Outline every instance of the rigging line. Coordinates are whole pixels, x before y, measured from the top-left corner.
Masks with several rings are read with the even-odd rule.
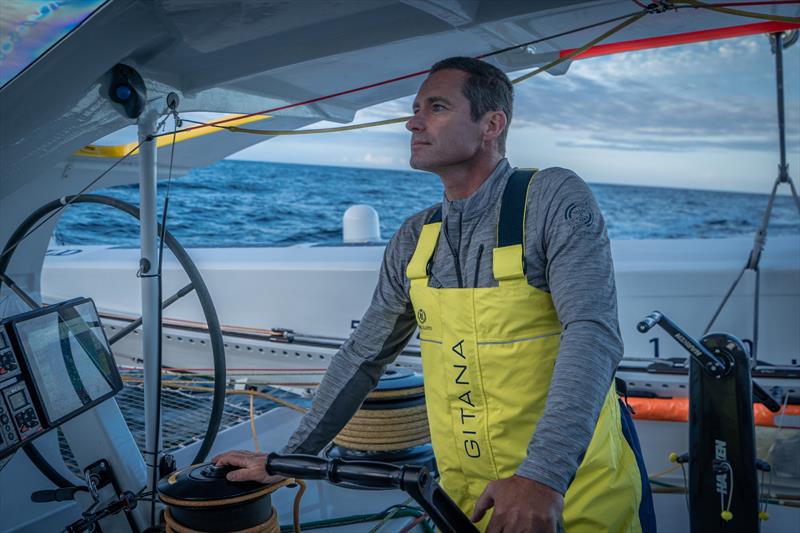
[[[731,8],[713,4],[708,4],[695,0],[683,0],[679,3],[687,4],[692,7],[699,9],[704,9],[732,15],[766,20],[800,24],[800,17],[791,17],[758,13],[749,11]]]
[[[635,11],[629,13],[573,29],[554,34],[530,41],[518,44],[498,50],[490,52],[486,54],[475,56],[476,59],[482,59],[510,51],[515,49],[529,46],[543,42],[583,31],[622,20],[640,13],[640,11]]]
[[[329,133],[349,131],[406,122],[413,117],[405,116],[396,118],[364,123],[344,125],[335,127],[304,130],[265,130],[219,125],[226,121],[211,123],[205,123],[186,119],[187,122],[224,129],[232,132],[270,136],[305,135],[321,133]],[[517,84],[552,68],[571,59],[633,23],[649,13],[648,11],[638,11],[633,14],[615,18],[615,21],[624,17],[624,21],[583,46],[529,73],[512,80],[512,84]],[[477,56],[479,58],[502,52],[498,51],[482,56]],[[604,22],[591,25],[591,27],[608,23]],[[522,44],[511,48],[516,48],[529,45]],[[582,31],[590,26],[586,26],[576,31]],[[271,113],[273,109],[261,113]]]
[[[348,131],[401,123],[406,122],[412,117],[410,115],[396,118],[378,121],[325,128],[320,128],[308,130],[267,130],[243,128],[237,126],[223,127],[229,131],[237,133],[245,133],[263,135],[279,136],[296,135],[303,135],[321,133],[330,133]]]
[[[629,26],[648,14],[648,11],[642,11],[628,18],[624,21],[583,46],[531,72],[512,80],[512,84],[517,84],[552,68],[564,62],[569,60],[592,47],[605,39]]]
[[[239,119],[262,115],[293,108],[307,105],[389,84],[422,75],[427,74],[430,69],[426,69],[397,77],[343,91],[322,96],[307,100],[230,118],[211,123],[202,123],[186,120],[198,124],[198,126],[181,130],[181,132],[191,131],[204,126],[218,126]],[[746,11],[726,8],[730,5],[774,5],[800,3],[796,0],[779,0],[743,3],[710,4],[694,5],[701,3],[693,0],[683,0],[688,5],[673,6],[677,9],[685,9],[691,7],[718,10],[725,10],[729,13],[748,17],[763,18],[769,20],[800,23],[800,19],[794,18],[759,14]],[[543,42],[628,18],[643,12],[637,11],[609,19],[515,45],[477,56],[476,59],[482,59],[510,51],[519,48]],[[649,6],[644,6],[644,13],[650,12]],[[638,1],[634,0],[638,5],[642,5]]]
[[[185,120],[198,125],[180,131],[185,132],[206,126],[229,130],[233,132],[255,134],[270,136],[287,135],[303,135],[347,131],[405,122],[411,117],[403,117],[373,122],[310,130],[266,130],[243,128],[232,126],[222,126],[227,122],[302,106],[400,81],[428,73],[428,69],[375,83],[299,102],[248,114],[241,115],[210,123]],[[638,11],[606,20],[519,44],[475,57],[481,59],[507,52],[519,48],[539,43],[625,19],[623,23],[586,45],[528,74],[514,80],[514,84],[532,77],[576,56],[645,15],[652,12],[650,6],[644,6],[644,11]],[[771,5],[800,3],[798,0],[779,0],[756,2],[716,4],[705,4],[692,0],[684,0],[685,5],[676,5],[674,9],[701,8],[725,12],[729,14],[783,22],[800,23],[800,18],[774,16],[727,8],[726,5]],[[632,0],[638,5],[642,5],[636,0]],[[168,135],[164,133],[156,136]]]
[[[38,229],[56,215],[60,213],[67,207],[76,201],[80,197],[90,188],[110,172],[118,165],[141,147],[144,141],[140,141],[136,146],[112,164],[109,168],[104,171],[84,187],[68,201],[62,204],[62,206],[55,210],[32,228],[15,243],[0,254],[0,260],[14,250],[20,244]]]
[[[276,112],[292,108],[299,107],[358,92],[397,82],[429,73],[430,69],[423,70],[343,91],[322,96],[307,100],[243,115],[239,115],[212,123],[201,123],[184,119],[185,122],[192,122],[200,125],[180,130],[186,132],[205,126],[218,126],[232,121]],[[519,48],[548,41],[554,39],[628,18],[641,12],[637,11],[573,29],[561,32],[487,53],[476,57],[478,60],[510,51]]]
[[[309,130],[268,130],[244,128],[236,126],[221,126],[216,123],[206,123],[185,119],[182,121],[227,130],[232,132],[274,136],[295,135],[301,135],[317,133],[327,133],[338,132],[361,129],[399,123],[407,121],[410,117],[402,117],[371,122],[366,123],[352,124],[334,127]]]

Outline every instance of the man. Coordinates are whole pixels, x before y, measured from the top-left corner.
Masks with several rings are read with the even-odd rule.
[[[407,129],[411,132],[411,167],[439,174],[445,189],[444,201],[406,220],[387,247],[373,300],[358,328],[335,356],[310,409],[284,451],[316,454],[340,431],[419,325],[428,412],[434,450],[444,489],[487,532],[554,531],[562,523],[568,531],[632,531],[653,530],[652,503],[631,420],[612,389],[613,374],[622,354],[612,262],[604,222],[587,184],[570,171],[554,167],[535,173],[513,170],[504,157],[507,132],[512,113],[513,87],[504,73],[489,64],[469,58],[450,58],[435,64],[416,97]],[[264,455],[230,451],[214,461],[243,468],[228,475],[231,480],[253,479],[269,482],[264,470]]]

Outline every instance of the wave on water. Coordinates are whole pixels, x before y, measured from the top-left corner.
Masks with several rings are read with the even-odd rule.
[[[345,210],[353,204],[370,204],[380,215],[382,239],[388,240],[407,217],[441,200],[443,189],[437,176],[421,172],[238,161],[221,161],[210,166],[191,170],[186,176],[173,180],[170,192],[169,230],[185,247],[239,247],[284,246],[312,243],[331,245],[342,244],[341,223]],[[610,239],[649,239],[716,238],[755,234],[767,204],[767,195],[741,193],[598,184],[590,184],[605,217]],[[138,246],[139,238],[138,224],[126,214],[102,205],[82,204],[70,207],[62,216],[55,231],[55,239],[59,244]],[[776,199],[769,228],[770,235],[800,234],[800,219],[791,198],[783,196]],[[128,185],[96,191],[134,204],[138,204],[138,185]],[[166,184],[159,183],[159,199],[163,200]]]

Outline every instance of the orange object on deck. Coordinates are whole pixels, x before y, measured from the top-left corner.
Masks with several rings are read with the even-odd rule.
[[[655,398],[627,397],[627,403],[635,410],[632,415],[635,420],[648,420],[682,422],[688,422],[688,410],[689,402],[687,397],[675,398]],[[800,405],[787,405],[776,413],[771,412],[763,404],[754,404],[754,419],[757,426],[777,427],[780,422],[781,414],[784,414],[783,427],[794,428],[800,428]]]

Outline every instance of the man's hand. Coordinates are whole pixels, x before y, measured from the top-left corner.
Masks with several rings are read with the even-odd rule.
[[[489,508],[494,507],[494,512],[485,533],[551,533],[555,532],[563,510],[563,496],[547,486],[530,479],[515,475],[511,477],[489,482],[485,489],[477,501],[471,520],[476,523],[481,520]]]
[[[217,466],[221,466],[228,465],[240,468],[229,472],[226,477],[229,481],[255,481],[266,484],[273,484],[284,479],[282,476],[272,476],[267,474],[265,467],[265,463],[267,454],[262,454],[241,450],[234,450],[215,456],[211,461]]]

